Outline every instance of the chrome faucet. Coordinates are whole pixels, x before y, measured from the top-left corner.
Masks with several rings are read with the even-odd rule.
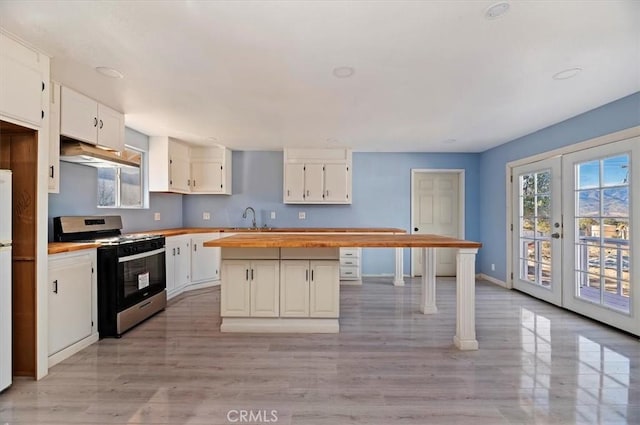
[[[242,215],[242,218],[245,219],[247,218],[247,212],[250,211],[251,211],[253,215],[252,222],[252,227],[253,229],[257,228],[256,220],[256,216],[255,211],[252,207],[248,206],[244,211]]]

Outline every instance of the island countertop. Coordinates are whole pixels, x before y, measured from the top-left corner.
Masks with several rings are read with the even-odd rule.
[[[321,248],[344,247],[389,247],[393,248],[412,247],[417,248],[421,247],[442,248],[479,248],[483,245],[478,242],[464,240],[438,235],[392,234],[357,234],[344,232],[344,234],[291,234],[257,233],[240,234],[215,240],[207,241],[203,245],[207,247],[262,248]]]

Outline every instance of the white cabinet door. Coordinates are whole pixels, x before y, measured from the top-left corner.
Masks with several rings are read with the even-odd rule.
[[[61,90],[60,134],[78,140],[93,144],[97,144],[98,125],[98,106],[97,102],[67,87],[63,86]]]
[[[165,253],[166,275],[166,287],[167,293],[169,297],[173,295],[177,286],[176,279],[176,261],[177,249],[180,243],[180,237],[167,237],[165,240]]]
[[[120,152],[124,150],[124,116],[123,114],[104,105],[98,103],[98,134],[97,143],[101,146]]]
[[[220,238],[218,233],[210,233],[191,237],[191,282],[198,282],[219,280],[220,260],[220,248],[208,247],[203,246],[204,242]]]
[[[330,261],[311,260],[310,265],[311,277],[310,286],[309,317],[335,318],[339,318],[339,262],[335,261]]]
[[[305,195],[304,199],[308,202],[320,202],[324,200],[324,177],[323,164],[305,164]]]
[[[247,260],[225,260],[222,264],[221,299],[221,317],[250,317],[250,280],[249,275],[251,266],[251,262]]]
[[[282,260],[280,263],[281,270],[280,293],[280,317],[309,317],[309,260]]]
[[[279,309],[280,269],[278,260],[256,260],[251,262],[250,277],[251,281],[250,288],[250,295],[251,303],[250,315],[253,317],[279,317]]]
[[[42,59],[38,53],[0,33],[0,92],[0,115],[5,115],[12,118],[32,124],[39,127],[42,125],[42,94],[44,81],[40,63]],[[48,74],[46,80],[48,81]]]
[[[61,90],[60,84],[51,82],[50,86],[51,96],[50,113],[49,154],[48,185],[49,193],[59,193],[59,174],[60,122],[60,88]]]
[[[221,193],[223,190],[223,167],[221,162],[217,161],[199,161],[191,163],[191,176],[192,182],[191,189],[192,193]]]
[[[49,296],[48,316],[49,334],[49,341],[48,352],[50,356],[92,334],[92,263],[90,255],[54,260],[49,261],[49,282],[48,286]]]
[[[285,165],[285,175],[284,179],[285,183],[284,190],[284,202],[302,202],[305,198],[305,169],[304,164],[290,163]]]
[[[325,202],[346,202],[350,200],[349,185],[348,165],[344,164],[326,164],[324,167],[324,184],[325,196],[324,198]]]
[[[170,189],[176,192],[189,193],[190,191],[190,164],[188,158],[174,157],[170,159]]]
[[[190,282],[191,259],[190,244],[190,240],[188,236],[181,236],[179,242],[176,248],[175,277],[176,289],[179,289],[186,285]]]

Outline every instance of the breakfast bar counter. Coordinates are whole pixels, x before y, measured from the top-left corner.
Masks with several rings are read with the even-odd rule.
[[[475,258],[481,243],[436,235],[388,234],[355,234],[346,232],[341,234],[297,234],[245,233],[205,242],[204,247],[221,247],[223,260],[221,300],[222,332],[339,332],[339,302],[338,253],[341,247],[360,247],[423,248],[423,269],[420,309],[424,314],[437,314],[435,294],[435,257],[437,248],[457,248],[456,309],[456,327],[454,342],[460,350],[474,350],[478,348],[475,330]]]

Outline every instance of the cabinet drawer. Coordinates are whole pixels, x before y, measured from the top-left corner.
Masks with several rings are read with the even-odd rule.
[[[346,280],[347,279],[359,279],[360,277],[360,271],[359,267],[355,266],[342,266],[341,264],[340,269],[340,279]]]
[[[340,267],[345,266],[350,267],[348,266],[354,267],[358,267],[360,263],[360,262],[359,258],[346,257],[341,257],[340,260]]]
[[[359,258],[360,256],[360,248],[341,248],[340,251],[340,257],[343,258]]]

